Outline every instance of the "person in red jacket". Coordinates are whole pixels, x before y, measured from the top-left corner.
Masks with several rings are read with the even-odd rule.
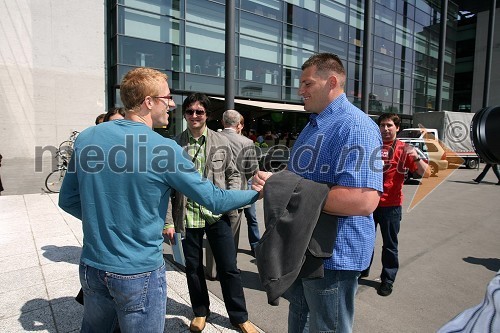
[[[393,285],[399,267],[398,254],[398,236],[402,214],[402,209],[403,195],[402,190],[405,177],[405,169],[409,169],[413,173],[417,173],[421,176],[425,177],[429,177],[430,171],[426,162],[420,158],[413,146],[404,143],[395,138],[401,123],[399,116],[393,113],[384,113],[379,117],[377,122],[379,126],[383,142],[382,153],[382,158],[384,162],[383,187],[384,190],[378,206],[373,214],[376,229],[379,225],[383,241],[382,254],[382,262],[381,283],[376,292],[382,296],[389,296],[392,292]],[[361,277],[368,277],[370,268],[369,267],[361,273]]]

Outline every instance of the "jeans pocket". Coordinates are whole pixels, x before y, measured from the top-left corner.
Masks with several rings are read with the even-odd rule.
[[[107,273],[106,276],[107,283],[110,294],[114,299],[118,307],[123,311],[129,312],[140,311],[144,309],[147,297],[147,293],[151,277],[151,272],[145,272],[145,273],[130,275],[122,275],[114,273]]]

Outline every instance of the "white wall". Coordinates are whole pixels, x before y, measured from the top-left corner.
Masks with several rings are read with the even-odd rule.
[[[483,102],[483,97],[485,72],[485,68],[487,45],[489,17],[489,12],[483,12],[478,14],[477,19],[476,42],[474,62],[473,85],[471,107],[472,112],[477,112],[482,108]],[[489,102],[487,106],[500,105],[500,77],[500,9],[497,9],[495,15],[494,42],[493,41],[492,61],[490,79]]]
[[[16,158],[34,158],[35,146],[56,145],[68,137],[72,130],[80,131],[93,124],[97,115],[105,111],[105,0],[0,0],[0,152],[5,159]]]

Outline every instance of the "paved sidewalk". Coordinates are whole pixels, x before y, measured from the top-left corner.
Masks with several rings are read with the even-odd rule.
[[[74,297],[80,289],[78,274],[78,264],[81,251],[82,239],[81,222],[60,210],[57,206],[58,195],[54,194],[30,194],[26,195],[0,196],[0,272],[0,332],[22,332],[29,331],[62,333],[79,331],[83,313],[83,307],[75,301]],[[189,323],[192,315],[185,275],[166,259],[167,267],[168,301],[164,332],[189,332]],[[228,318],[223,302],[211,293],[211,315],[204,332],[234,332]]]

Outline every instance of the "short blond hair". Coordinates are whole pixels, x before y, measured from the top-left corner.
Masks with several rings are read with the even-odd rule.
[[[147,96],[158,96],[161,92],[161,83],[168,80],[168,76],[167,75],[159,71],[150,68],[140,67],[131,70],[125,75],[121,83],[120,92],[121,101],[127,110],[131,110],[139,107]]]

